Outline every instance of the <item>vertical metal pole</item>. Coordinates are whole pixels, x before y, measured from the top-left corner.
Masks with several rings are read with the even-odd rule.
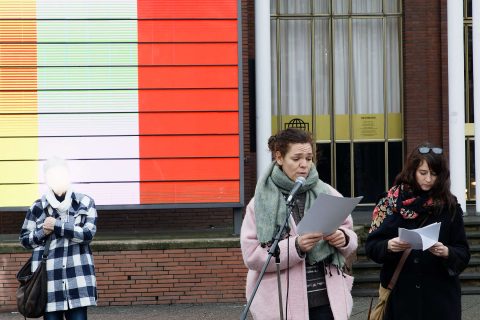
[[[476,207],[475,214],[480,216],[480,2],[474,0],[472,3],[472,27],[473,65],[473,83],[474,109],[475,143],[475,180],[476,182],[475,189]]]
[[[463,13],[463,1],[453,0],[448,0],[447,5],[448,45],[448,82],[449,116],[449,155],[451,175],[451,191],[457,197],[458,201],[466,214],[466,197],[465,193],[466,185],[465,146],[465,116],[464,91],[465,93],[464,72]]]
[[[240,233],[242,223],[243,219],[243,209],[241,208],[235,208],[233,209],[233,213],[234,231],[234,235],[239,235]]]
[[[255,0],[255,71],[256,93],[256,127],[257,179],[261,176],[271,162],[271,155],[268,149],[267,142],[272,132],[271,124],[272,120],[271,93],[271,52],[270,48],[271,44],[270,33],[270,0]]]

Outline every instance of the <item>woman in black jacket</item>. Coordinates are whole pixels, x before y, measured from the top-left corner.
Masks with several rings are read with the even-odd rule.
[[[386,289],[403,252],[411,246],[398,238],[398,228],[415,229],[422,225],[426,226],[436,222],[441,222],[438,242],[426,250],[412,250],[407,259],[389,299],[384,319],[461,320],[461,292],[459,275],[468,265],[470,254],[463,223],[463,211],[450,191],[450,173],[442,149],[427,143],[414,149],[408,158],[403,170],[396,178],[394,185],[378,203],[373,212],[371,227],[365,246],[367,257],[382,265],[380,276],[381,285]]]

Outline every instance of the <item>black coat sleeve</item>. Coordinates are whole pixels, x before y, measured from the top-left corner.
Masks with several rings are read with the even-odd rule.
[[[449,251],[448,257],[444,263],[448,271],[449,275],[456,276],[460,274],[468,265],[470,258],[470,252],[469,247],[466,236],[465,231],[463,219],[463,211],[459,205],[457,205],[456,211],[450,226],[449,233],[449,239],[448,243],[444,244],[448,247]]]
[[[388,251],[388,242],[389,240],[398,236],[398,228],[400,223],[399,218],[401,219],[398,214],[388,214],[385,218],[380,226],[369,234],[366,241],[365,246],[366,253],[367,257],[374,261],[378,263],[384,263],[388,261],[399,260],[403,252],[392,252]]]

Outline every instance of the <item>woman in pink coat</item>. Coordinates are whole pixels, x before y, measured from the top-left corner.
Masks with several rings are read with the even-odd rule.
[[[350,215],[335,232],[329,235],[313,233],[298,235],[296,227],[319,193],[341,196],[335,189],[320,180],[313,161],[313,142],[310,134],[302,130],[290,128],[278,133],[270,138],[268,144],[275,160],[257,183],[255,196],[248,204],[241,231],[241,245],[244,262],[248,268],[246,291],[247,300],[251,296],[263,266],[268,256],[268,249],[277,230],[277,225],[283,225],[287,214],[286,199],[298,177],[304,177],[306,181],[297,194],[289,221],[290,232],[283,235],[279,244],[283,314],[286,319],[297,320],[335,319],[342,320],[349,318],[353,303],[351,293],[353,278],[345,272],[345,258],[357,249],[357,237],[352,228],[352,220]],[[279,320],[279,301],[275,258],[272,258],[250,307],[254,320]]]

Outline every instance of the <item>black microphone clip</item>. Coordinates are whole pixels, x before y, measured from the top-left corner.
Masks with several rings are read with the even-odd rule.
[[[287,201],[287,205],[292,205],[293,203],[293,201],[296,195],[300,189],[305,183],[305,178],[301,176],[299,176],[295,181],[295,183],[290,193],[287,198],[286,203]]]

